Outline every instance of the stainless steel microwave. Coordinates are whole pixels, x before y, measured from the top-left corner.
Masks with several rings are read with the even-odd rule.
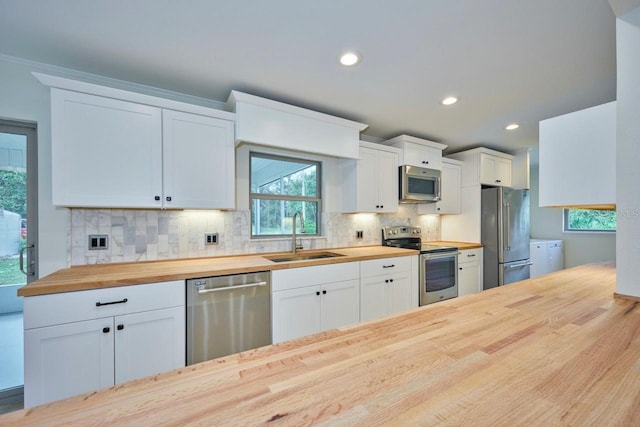
[[[441,172],[437,170],[405,165],[399,167],[399,199],[400,203],[426,203],[439,201],[441,196]]]

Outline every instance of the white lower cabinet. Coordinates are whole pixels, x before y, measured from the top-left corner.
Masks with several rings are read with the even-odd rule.
[[[414,307],[414,301],[413,294],[418,292],[412,278],[412,257],[396,257],[391,258],[361,261],[360,266],[361,277],[360,284],[361,303],[360,308],[360,317],[361,321],[371,320],[408,310]]]
[[[358,262],[296,268],[272,271],[272,338],[275,343],[358,322],[360,318],[359,314],[360,296]]]
[[[483,290],[483,273],[482,269],[483,263],[483,251],[481,247],[476,249],[472,249],[460,250],[458,253],[458,296],[463,296],[479,292]]]
[[[25,389],[25,407],[30,407],[181,367],[185,365],[185,303],[184,280],[157,284],[139,285],[28,297],[24,300]]]
[[[530,276],[531,278],[539,276],[563,269],[564,269],[563,242],[562,240],[531,239],[530,244],[530,256],[532,264],[530,271]]]

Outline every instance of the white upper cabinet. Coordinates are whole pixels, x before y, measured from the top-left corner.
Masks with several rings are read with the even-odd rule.
[[[360,158],[356,160],[345,159],[341,161],[341,184],[342,212],[361,212],[384,213],[396,212],[398,208],[398,163],[399,149],[365,142],[360,142]]]
[[[383,142],[383,144],[395,147],[401,149],[400,164],[440,170],[442,159],[442,151],[447,148],[447,145],[434,142],[406,135],[401,135],[392,139]]]
[[[162,114],[159,108],[53,88],[51,95],[52,109],[52,195],[54,204],[62,206],[88,206],[103,207],[116,206],[136,208],[147,207],[161,207],[162,185]]]
[[[226,112],[50,76],[36,75],[45,84],[51,86],[52,144],[52,198],[55,205],[73,207],[218,209],[235,208],[234,115]],[[164,104],[185,110],[164,109]],[[82,90],[94,92],[85,94]]]
[[[232,121],[168,110],[163,110],[163,161],[164,203],[165,207],[176,207],[197,209],[216,208],[233,208],[235,204],[234,182],[235,166],[234,158],[233,125]]]
[[[512,184],[512,155],[481,147],[452,154],[449,157],[465,162],[462,168],[462,186],[477,185],[482,185],[503,186],[510,187]]]
[[[237,144],[245,142],[280,148],[332,156],[342,158],[358,158],[360,132],[367,128],[367,125],[322,113],[232,90],[227,102],[230,109],[236,113],[235,139]]]
[[[616,101],[541,121],[539,127],[539,206],[587,206],[597,208],[614,208],[616,201]]]
[[[460,209],[461,203],[460,199],[461,183],[461,168],[463,163],[459,161],[451,159],[443,158],[441,172],[441,200],[435,203],[418,204],[418,214],[460,214]]]

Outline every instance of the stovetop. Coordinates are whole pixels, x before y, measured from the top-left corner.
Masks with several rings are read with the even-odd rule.
[[[389,226],[382,228],[382,245],[409,249],[419,250],[423,253],[431,253],[457,251],[459,248],[449,246],[429,244],[430,243],[422,243],[421,236],[421,228],[417,226]]]
[[[421,253],[436,253],[441,252],[458,251],[458,248],[456,247],[440,245],[436,245],[427,243],[422,243],[421,248]]]

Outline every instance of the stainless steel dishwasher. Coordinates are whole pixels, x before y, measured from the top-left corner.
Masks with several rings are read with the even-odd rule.
[[[186,359],[188,365],[271,344],[270,285],[270,272],[261,272],[187,280]]]

